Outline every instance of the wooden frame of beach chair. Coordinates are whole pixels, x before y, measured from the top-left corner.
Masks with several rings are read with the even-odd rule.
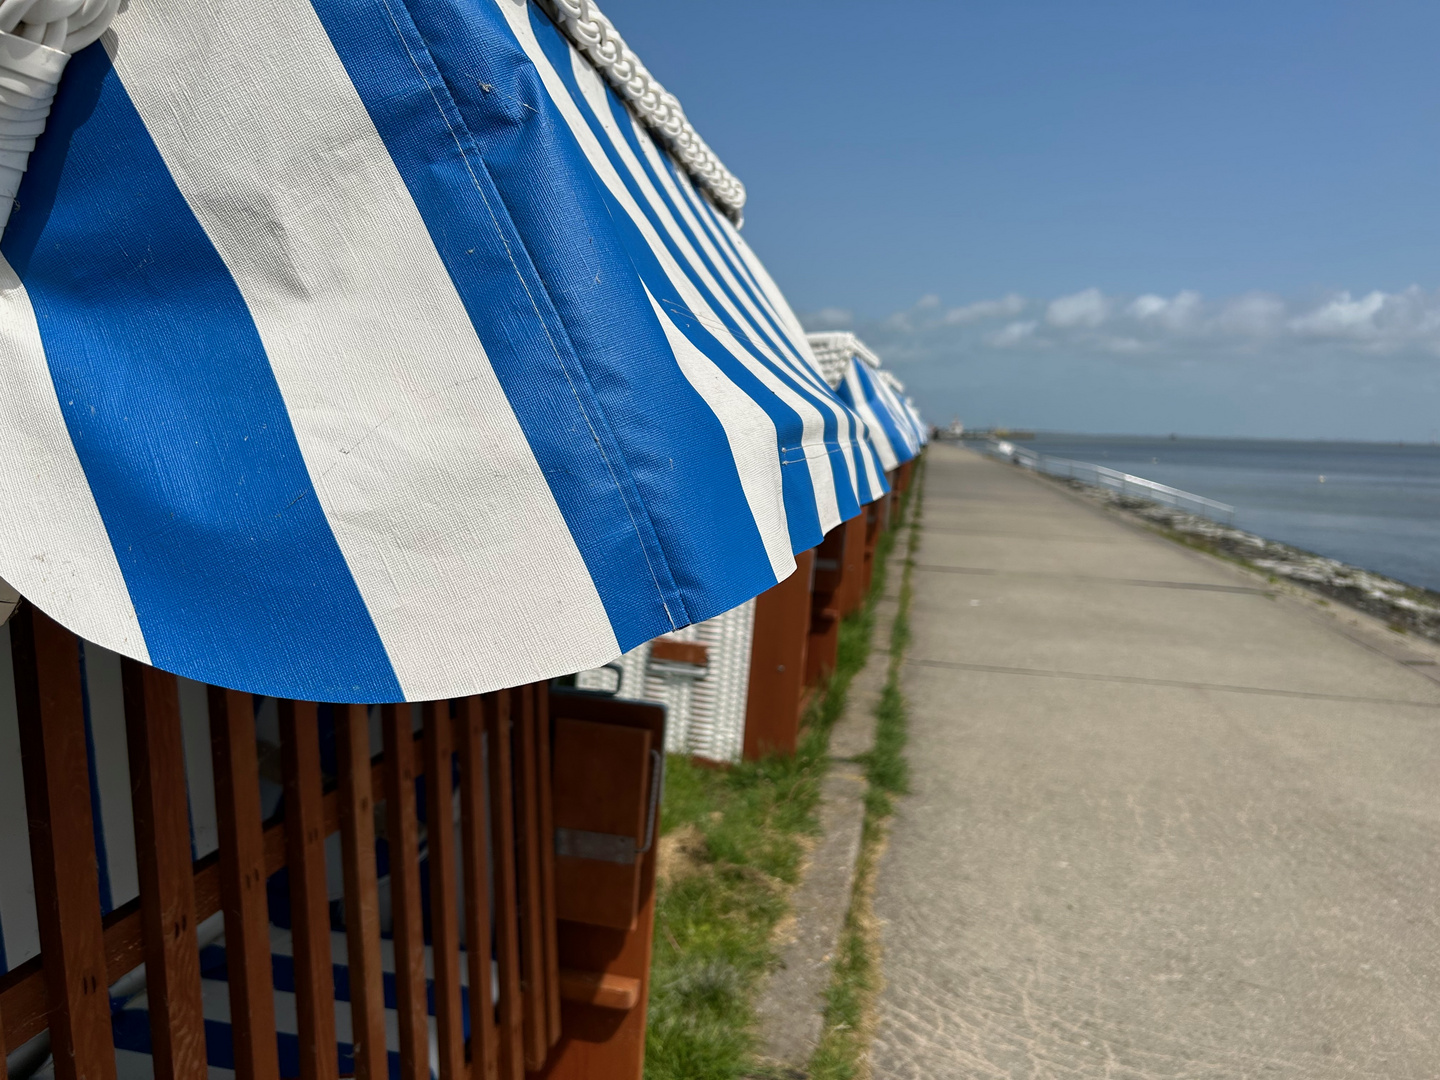
[[[747,692],[743,759],[754,760],[773,754],[793,754],[797,746],[800,724],[812,690],[805,679],[807,646],[809,639],[815,554],[813,549],[796,554],[797,571],[756,598],[749,684]]]
[[[193,862],[176,677],[133,660],[121,662],[140,888],[138,898],[102,916],[97,887],[97,854],[87,759],[85,705],[79,640],[31,605],[22,603],[9,626],[41,953],[0,977],[0,1044],[8,1055],[47,1031],[57,1080],[105,1080],[117,1076],[109,988],[145,964],[143,984],[155,1077],[205,1080],[208,1062],[197,926],[222,911],[233,1067],[239,1080],[280,1080],[267,880],[283,867],[288,871],[300,1080],[338,1080],[340,1075],[325,838],[340,834],[353,1073],[357,1080],[389,1078],[376,847],[377,819],[388,843],[400,1076],[429,1080],[431,1047],[427,983],[433,986],[439,1080],[520,1080],[525,1075],[640,1077],[649,955],[635,943],[649,926],[623,937],[630,983],[579,965],[596,955],[561,941],[557,928],[549,688],[538,684],[422,707],[422,731],[415,733],[410,705],[381,706],[384,752],[372,759],[368,706],[332,706],[338,772],[329,791],[322,770],[316,702],[278,702],[285,807],[279,820],[262,821],[253,698],[211,686],[208,701],[219,849]],[[607,1014],[614,1043],[589,1059],[604,1066],[577,1074],[565,1065],[566,1002]],[[610,722],[663,728],[663,709],[612,701]],[[415,780],[424,777],[426,821],[453,824],[427,830],[428,904],[422,891],[421,822]],[[617,793],[643,813],[654,788]],[[468,1017],[463,1013],[462,965],[468,965]],[[653,853],[640,869],[653,894]],[[492,953],[500,992],[492,1000]],[[432,971],[427,980],[426,914]]]

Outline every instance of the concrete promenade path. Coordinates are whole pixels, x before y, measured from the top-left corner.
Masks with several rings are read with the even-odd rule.
[[[1048,482],[949,445],[930,450],[903,687],[909,704],[912,793],[902,800],[876,882],[885,974],[871,1059],[876,1080],[971,1078],[1440,1078],[1440,684],[1338,633],[1301,601],[1268,595],[1265,581],[1142,531]]]

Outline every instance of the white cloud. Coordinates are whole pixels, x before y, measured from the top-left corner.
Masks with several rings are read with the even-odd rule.
[[[888,361],[904,365],[932,362],[951,363],[992,350],[1046,350],[1060,356],[1097,355],[1170,358],[1194,364],[1213,358],[1306,353],[1326,349],[1361,355],[1384,354],[1440,357],[1440,293],[1413,286],[1400,291],[1336,292],[1304,300],[1257,292],[1209,300],[1194,290],[1182,290],[1168,296],[1152,291],[1112,295],[1093,287],[1047,299],[1030,299],[1014,294],[949,307],[932,293],[886,319],[860,318],[840,309],[825,309],[804,320],[813,329],[853,328]]]
[[[1001,318],[1012,318],[1022,312],[1026,303],[1025,299],[1017,294],[1011,293],[999,299],[983,300],[952,308],[947,311],[942,321],[948,325],[966,325],[976,322]]]
[[[1128,315],[1143,322],[1155,323],[1171,329],[1179,330],[1192,326],[1201,314],[1203,299],[1197,291],[1184,290],[1169,299],[1153,294],[1145,294],[1132,301],[1125,310]]]
[[[1035,321],[1011,322],[1000,330],[990,335],[985,339],[988,343],[996,347],[1003,348],[1013,347],[1033,338],[1039,324]]]
[[[1093,287],[1074,294],[1058,298],[1050,302],[1046,310],[1046,322],[1052,326],[1064,329],[1073,328],[1094,328],[1099,326],[1108,318],[1111,303],[1098,288]]]
[[[1251,293],[1225,301],[1213,318],[1214,328],[1220,333],[1242,338],[1259,339],[1268,338],[1281,331],[1287,312],[1286,304],[1276,296],[1260,293]]]
[[[854,320],[853,314],[850,310],[836,307],[826,307],[807,316],[805,322],[809,329],[818,331],[842,329],[850,326]]]
[[[1320,307],[1291,319],[1291,328],[1301,335],[1316,337],[1347,337],[1362,338],[1373,337],[1380,331],[1375,319],[1387,305],[1387,295],[1379,291],[1373,291],[1359,300],[1353,300],[1349,291],[1340,293]]]

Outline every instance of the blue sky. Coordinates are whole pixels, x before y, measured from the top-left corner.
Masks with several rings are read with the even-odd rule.
[[[1440,4],[1415,2],[1070,2],[912,3],[604,0],[603,9],[656,76],[679,97],[694,125],[750,190],[745,233],[811,328],[852,328],[883,354],[930,417],[1072,430],[1431,440],[1440,426],[1440,71]]]

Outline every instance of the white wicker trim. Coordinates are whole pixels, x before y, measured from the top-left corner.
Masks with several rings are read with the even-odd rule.
[[[882,366],[880,358],[863,343],[854,333],[846,331],[809,333],[807,337],[827,382],[833,387],[838,387],[852,358],[857,357],[878,372]]]
[[[650,643],[643,644],[616,661],[622,671],[616,696],[658,702],[667,706],[666,752],[688,754],[719,762],[739,762],[743,751],[745,716],[753,636],[755,605],[753,599],[726,613],[665,636],[670,639],[703,643],[708,647],[708,665],[702,678],[649,662]],[[611,691],[617,687],[614,670],[596,669],[577,674],[577,686],[583,689]]]
[[[50,107],[70,55],[96,41],[111,24],[121,0],[0,0],[0,234],[8,221],[14,200],[38,136],[43,132]]]
[[[739,222],[746,199],[745,186],[727,169],[686,118],[678,100],[653,77],[592,0],[550,0],[559,26],[632,108],[644,124],[664,142],[700,185],[704,186],[724,211]]]

